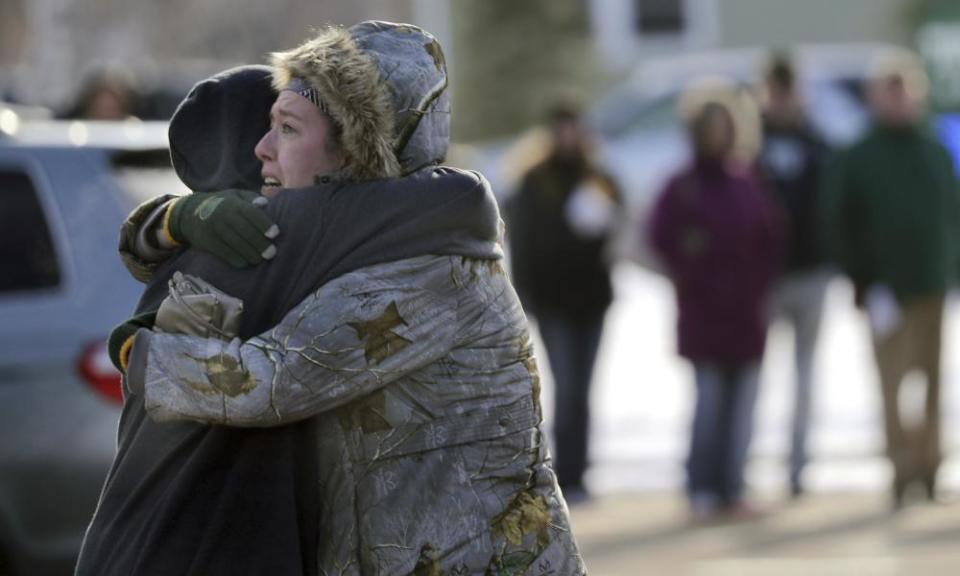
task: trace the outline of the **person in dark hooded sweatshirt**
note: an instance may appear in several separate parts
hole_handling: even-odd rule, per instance
[[[795,381],[789,464],[789,489],[792,497],[798,497],[804,493],[803,474],[808,459],[807,439],[810,426],[814,381],[815,356],[826,294],[831,279],[821,247],[820,184],[828,149],[810,123],[803,108],[793,65],[787,56],[777,55],[770,62],[764,78],[763,145],[757,160],[757,168],[778,207],[786,225],[783,265],[772,296],[773,318],[786,321],[793,329]]]
[[[559,574],[585,574],[540,431],[539,377],[522,308],[502,269],[498,212],[487,182],[477,174],[437,166],[448,146],[449,113],[444,56],[434,37],[411,25],[365,22],[348,29],[331,28],[294,50],[274,55],[274,82],[280,93],[271,111],[271,127],[256,148],[270,201],[265,209],[280,227],[274,258],[245,273],[274,274],[243,296],[234,286],[206,278],[226,293],[242,298],[245,311],[262,294],[267,303],[293,301],[277,321],[252,337],[242,333],[230,340],[144,329],[135,332],[125,382],[154,423],[193,421],[233,428],[279,428],[307,419],[316,425],[319,510],[318,566],[320,573],[361,574],[552,572]],[[213,195],[187,203],[159,201],[139,212],[127,238],[150,238],[148,216],[164,205],[158,239],[189,240],[221,213],[250,212],[250,201],[208,203]],[[317,257],[333,245],[358,261],[366,257],[375,261],[355,270],[337,261],[322,275]],[[350,206],[363,202],[366,213],[331,208],[339,198]],[[369,248],[371,241],[398,245],[393,254]],[[434,246],[424,241],[434,236],[457,245]],[[296,231],[315,214],[305,238]]]
[[[294,464],[299,454],[309,454],[315,442],[308,423],[275,430],[237,432],[195,425],[157,425],[144,415],[142,403],[126,394],[118,435],[118,453],[108,476],[78,560],[76,574],[232,574],[240,568],[289,574],[315,574],[316,502],[312,488],[316,473]],[[187,186],[200,192],[223,188],[251,188],[259,181],[259,166],[249,149],[267,125],[264,115],[275,97],[266,67],[249,66],[227,71],[196,85],[170,122],[170,139],[176,171]],[[152,327],[167,282],[174,271],[156,274],[153,294],[144,294],[135,317],[113,331],[109,350],[119,368],[122,343],[139,327]],[[273,558],[253,558],[250,551],[255,542],[277,551]],[[251,217],[270,227],[269,218],[258,209]],[[178,267],[193,272],[187,262]],[[188,249],[178,260],[191,257]]]

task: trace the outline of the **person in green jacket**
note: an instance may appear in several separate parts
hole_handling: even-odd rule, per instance
[[[928,83],[922,68],[912,56],[902,55],[885,60],[873,71],[868,92],[875,123],[860,140],[837,156],[828,172],[825,200],[826,247],[831,258],[853,282],[858,304],[867,311],[882,385],[887,452],[894,469],[893,504],[896,510],[902,506],[907,486],[921,481],[930,500],[935,499],[936,475],[941,459],[940,432],[940,365],[942,322],[945,294],[956,279],[960,260],[960,199],[956,177],[949,153],[924,126],[923,109]],[[926,380],[927,390],[924,416],[918,424],[909,427],[900,417],[897,398],[904,379],[918,377]]]

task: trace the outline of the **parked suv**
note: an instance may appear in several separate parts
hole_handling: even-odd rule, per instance
[[[161,192],[179,191],[181,186],[169,166],[164,123],[103,123],[19,122],[14,112],[0,105],[0,575],[70,574],[116,448],[116,435],[121,403],[118,372],[111,366],[104,343],[111,328],[131,313],[142,289],[122,267],[117,252],[118,229],[123,219],[138,202]]]

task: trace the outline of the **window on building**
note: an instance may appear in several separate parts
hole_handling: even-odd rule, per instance
[[[685,26],[684,0],[635,0],[636,28],[640,34],[674,34],[682,32]]]
[[[27,174],[20,171],[0,170],[0,294],[50,288],[59,285],[61,278],[58,261],[47,221],[36,190]]]

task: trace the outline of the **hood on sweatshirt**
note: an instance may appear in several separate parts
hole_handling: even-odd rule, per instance
[[[226,70],[196,84],[177,108],[170,122],[168,134],[172,163],[177,174],[186,186],[195,192],[209,192],[233,188],[259,191],[262,183],[261,164],[254,154],[255,146],[269,128],[269,111],[278,94],[271,86],[271,68],[260,65],[247,65]]]

